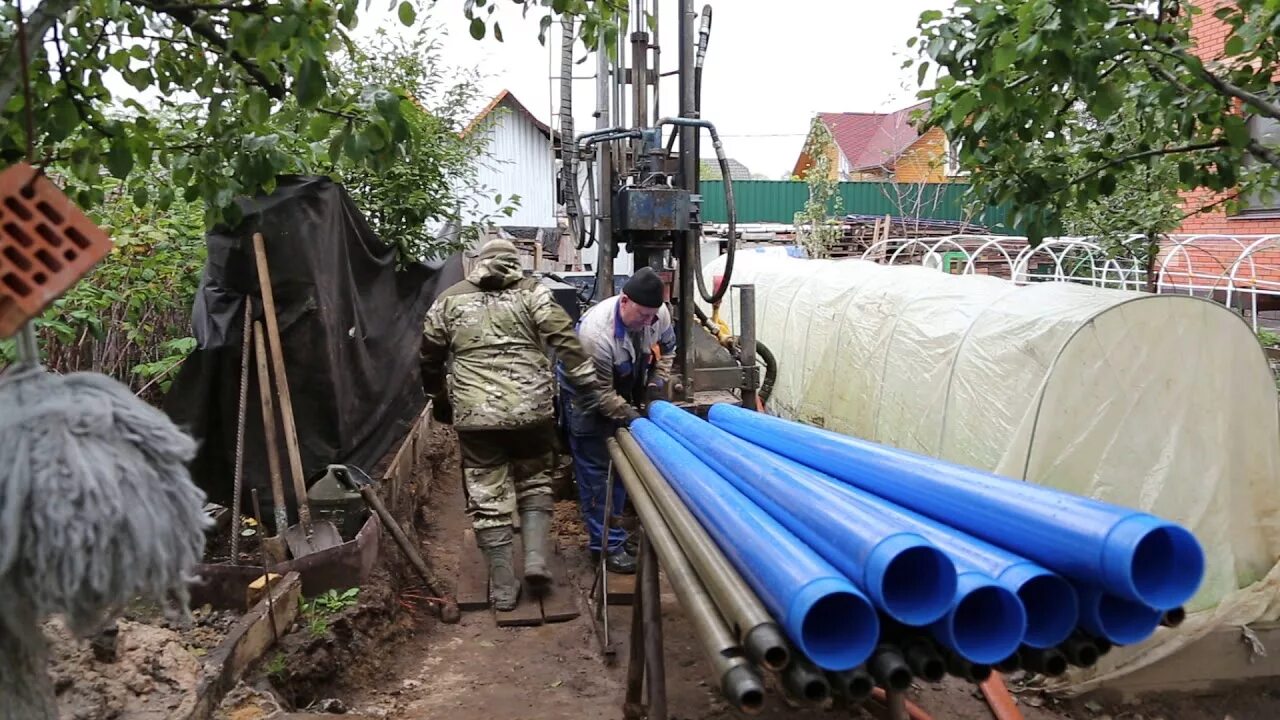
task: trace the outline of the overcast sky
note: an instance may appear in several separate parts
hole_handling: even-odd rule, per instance
[[[744,163],[752,171],[775,179],[791,169],[800,151],[810,118],[817,112],[885,111],[904,107],[915,102],[915,72],[900,69],[919,14],[925,9],[950,7],[950,0],[790,0],[722,0],[713,3],[714,17],[703,82],[703,116],[716,125],[724,140],[727,155]],[[427,21],[445,30],[445,60],[452,65],[478,68],[485,74],[484,89],[488,96],[507,88],[545,122],[550,118],[553,97],[550,76],[559,70],[549,65],[554,44],[538,45],[537,8],[523,21],[514,5],[498,2],[505,43],[498,43],[490,36],[477,42],[468,35],[462,0],[445,0],[437,4]],[[663,72],[676,68],[675,1],[659,0]],[[574,116],[579,130],[594,126],[594,80],[582,79],[574,82]],[[383,0],[375,0],[362,17],[357,36],[380,26],[395,32],[406,31]],[[677,114],[676,78],[663,79],[662,114]],[[574,68],[577,76],[594,75],[596,62],[592,59]],[[710,143],[703,143],[704,154],[710,154]],[[559,37],[557,25],[550,34]],[[580,45],[574,55],[583,57]]]

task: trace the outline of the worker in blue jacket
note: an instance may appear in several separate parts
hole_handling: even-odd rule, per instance
[[[620,295],[603,300],[585,312],[578,324],[579,340],[594,362],[600,391],[600,401],[595,409],[583,410],[574,405],[572,389],[563,384],[561,408],[565,418],[584,522],[587,528],[593,561],[598,561],[600,551],[606,551],[605,568],[614,573],[628,574],[635,572],[635,557],[626,548],[626,532],[612,526],[606,543],[602,537],[609,458],[606,441],[619,426],[626,426],[641,415],[637,408],[665,393],[672,369],[675,335],[669,309],[665,305],[665,287],[660,276],[647,266],[634,274],[625,284]],[[614,483],[612,516],[620,515],[627,499],[621,483]]]

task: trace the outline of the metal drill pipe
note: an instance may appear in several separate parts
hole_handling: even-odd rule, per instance
[[[1096,664],[1100,654],[1097,644],[1092,640],[1080,633],[1075,633],[1059,646],[1058,650],[1065,656],[1071,665],[1084,668],[1091,667]]]
[[[796,655],[789,666],[782,673],[783,688],[789,697],[799,703],[810,705],[818,705],[823,703],[831,696],[832,686],[824,673],[809,660],[801,655]]]
[[[753,662],[775,671],[786,667],[790,659],[791,651],[782,631],[760,601],[675,493],[627,430],[618,430],[616,437],[621,459],[626,459],[654,503],[724,618]],[[614,465],[621,466],[616,456]]]
[[[864,665],[853,670],[841,672],[826,673],[834,695],[842,699],[851,706],[859,705],[870,696],[875,685],[875,680],[866,669]]]
[[[899,648],[889,644],[880,644],[869,660],[867,666],[876,683],[885,689],[897,691],[906,689],[911,683],[912,673]]]
[[[761,709],[764,697],[764,688],[761,678],[743,655],[736,639],[730,631],[696,573],[636,472],[614,439],[608,439],[607,444],[617,472],[639,517],[647,538],[657,553],[669,581],[688,617],[707,657],[720,681],[724,698],[741,711],[753,714]]]
[[[1047,649],[1025,648],[1020,652],[1023,668],[1050,677],[1058,677],[1067,671],[1069,662],[1067,656],[1055,649]]]

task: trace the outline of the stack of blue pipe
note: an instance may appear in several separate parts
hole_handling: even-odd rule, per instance
[[[991,665],[1007,660],[1022,648],[1053,649],[1078,630],[1116,645],[1138,644],[1154,633],[1166,611],[1178,608],[1196,593],[1204,574],[1204,551],[1184,527],[1149,514],[1019,481],[724,404],[711,407],[707,421],[661,401],[630,428],[636,440],[803,653],[825,670],[844,671],[864,663],[879,643],[881,617],[930,635],[936,642],[970,663]]]

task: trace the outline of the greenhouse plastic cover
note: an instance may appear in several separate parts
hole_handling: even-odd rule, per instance
[[[840,432],[1156,514],[1187,526],[1205,547],[1208,571],[1199,593],[1187,604],[1188,620],[1177,629],[1163,629],[1142,645],[1116,649],[1090,670],[1077,670],[1061,679],[1060,689],[1080,693],[1170,655],[1218,626],[1280,619],[1280,414],[1274,381],[1258,341],[1244,321],[1222,305],[1187,296],[1146,294],[1051,282],[1022,285],[982,275],[956,276],[917,266],[887,266],[859,260],[806,260],[748,254],[738,256],[730,283],[756,285],[757,336],[779,359],[778,377],[768,412]],[[736,330],[736,293],[722,304],[721,315]],[[724,269],[723,255],[704,268],[708,283]]]

